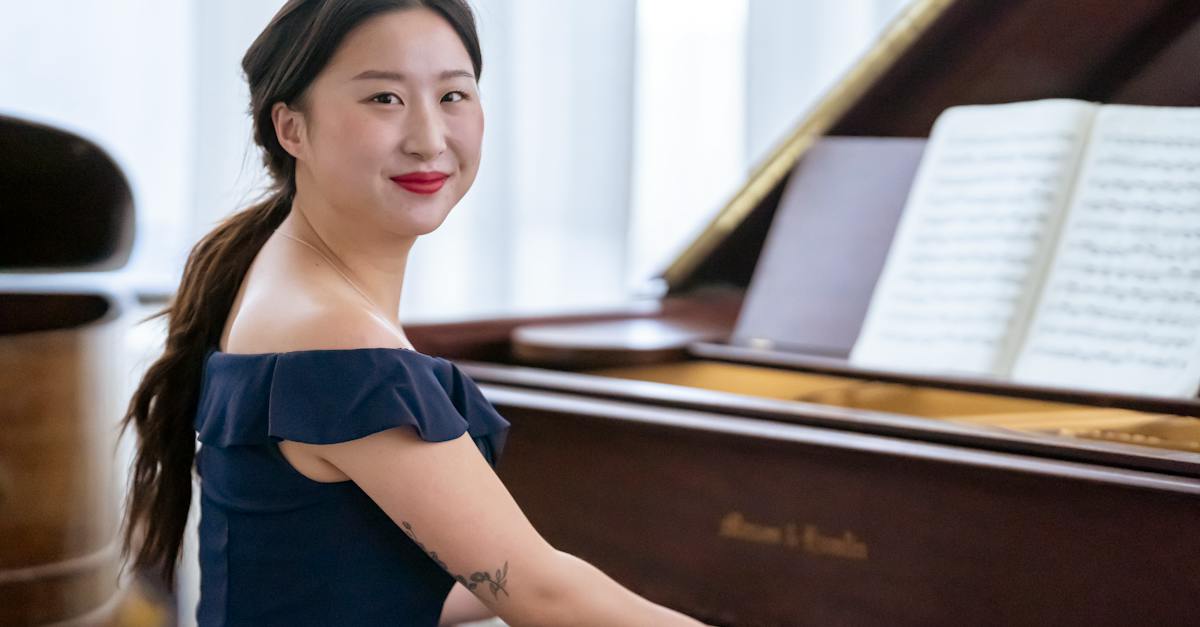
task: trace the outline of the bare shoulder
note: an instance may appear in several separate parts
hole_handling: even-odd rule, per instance
[[[226,352],[243,353],[265,353],[328,349],[381,348],[410,348],[405,338],[362,303],[357,295],[336,282],[319,276],[289,271],[267,249],[250,269],[229,314],[221,345]]]
[[[369,311],[351,304],[335,302],[297,314],[280,316],[273,323],[273,329],[266,334],[278,348],[275,352],[322,349],[391,348],[408,348],[403,339],[383,321]]]

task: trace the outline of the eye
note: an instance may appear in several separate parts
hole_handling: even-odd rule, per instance
[[[381,93],[371,97],[371,101],[380,104],[403,104],[403,101],[396,95],[392,93]]]
[[[453,91],[447,93],[442,99],[443,102],[457,102],[462,101],[468,99],[467,94],[461,91]]]

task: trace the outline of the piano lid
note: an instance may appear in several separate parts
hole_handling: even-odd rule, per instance
[[[1200,74],[1194,66],[1200,55],[1200,1],[1181,0],[914,0],[849,71],[814,105],[695,240],[662,274],[671,295],[710,286],[747,287],[785,182],[796,162],[821,135],[926,137],[937,115],[950,106],[1062,97],[1112,103],[1185,106],[1200,106]]]

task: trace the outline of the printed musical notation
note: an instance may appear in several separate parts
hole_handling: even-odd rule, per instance
[[[912,191],[852,358],[858,363],[893,364],[903,360],[909,368],[992,373],[1005,350],[1005,342],[1025,305],[1031,279],[1048,256],[1052,244],[1047,235],[1055,226],[1077,164],[1088,121],[1085,105],[1061,101],[1052,104],[1038,103],[1019,111],[1011,108],[1000,115],[993,107],[967,107],[951,110],[939,120]]]
[[[1014,378],[1066,383],[1088,387],[1168,394],[1194,394],[1196,373],[1200,370],[1200,176],[1200,117],[1195,110],[1167,111],[1140,107],[1105,107],[1097,116],[1095,129],[1051,267],[1021,355],[1014,369]]]
[[[951,107],[938,119],[850,360],[868,366],[985,374],[1033,384],[1151,395],[1195,396],[1200,386],[1200,108],[1142,107],[1052,100],[1000,105]]]

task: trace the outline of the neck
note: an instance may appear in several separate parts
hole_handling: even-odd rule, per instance
[[[368,222],[339,219],[324,205],[306,198],[298,191],[290,212],[280,227],[285,233],[302,239],[322,252],[345,273],[381,311],[379,312],[399,327],[400,302],[408,255],[415,240],[373,229]]]

